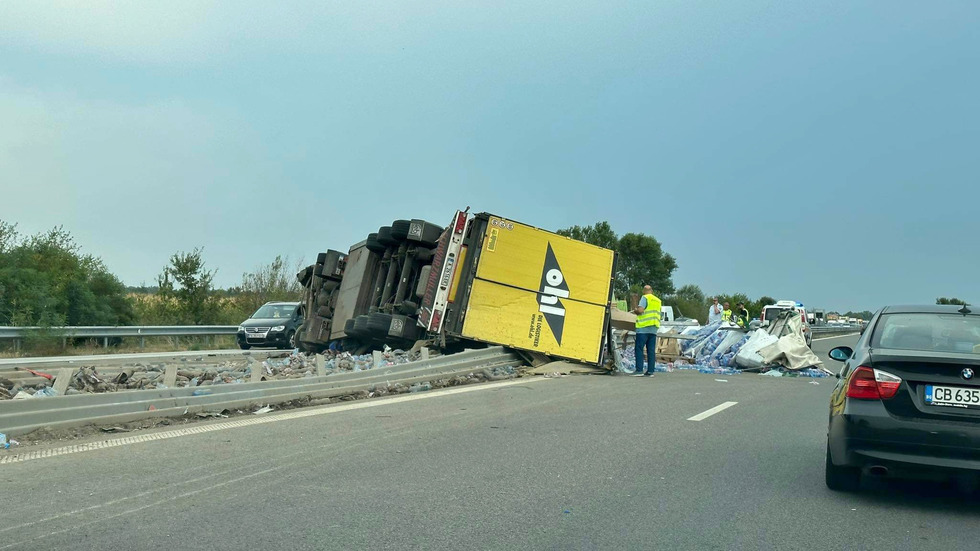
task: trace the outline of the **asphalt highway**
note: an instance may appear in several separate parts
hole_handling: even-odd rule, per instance
[[[759,549],[976,549],[980,540],[980,510],[976,496],[938,485],[870,481],[860,494],[829,492],[823,480],[827,401],[836,379],[776,378],[746,374],[722,376],[677,372],[646,379],[621,376],[572,376],[554,379],[541,378],[300,410],[306,416],[250,417],[239,423],[203,423],[190,428],[120,435],[125,444],[0,465],[0,549]],[[815,351],[824,357],[831,346],[854,343],[856,336],[815,341]]]

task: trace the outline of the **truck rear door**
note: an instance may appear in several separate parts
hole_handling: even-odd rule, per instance
[[[615,256],[613,251],[577,241],[543,230],[487,214],[479,214],[471,222],[468,245],[470,260],[466,264],[463,280],[467,284],[458,286],[458,313],[446,330],[459,337],[499,344],[592,363],[600,362],[611,294]]]

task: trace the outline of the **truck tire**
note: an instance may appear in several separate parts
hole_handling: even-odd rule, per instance
[[[348,335],[357,339],[363,339],[369,336],[370,334],[367,327],[367,322],[368,316],[362,315],[354,318],[354,322],[348,332]],[[345,329],[346,331],[346,324]]]
[[[320,291],[316,296],[315,304],[318,306],[325,306],[329,305],[331,296],[331,291]]]
[[[332,317],[333,312],[331,308],[326,305],[317,307],[317,315],[321,317],[328,318]]]
[[[313,270],[315,265],[310,265],[298,272],[296,276],[299,282],[301,287],[307,287],[311,278],[313,274]]]
[[[389,226],[384,226],[378,229],[377,235],[377,239],[383,246],[390,247],[398,245],[399,241],[393,237],[392,232],[392,228]]]
[[[387,247],[379,242],[377,233],[372,233],[368,235],[365,246],[371,251],[377,253],[382,254],[386,251]]]
[[[367,327],[372,337],[381,340],[387,339],[389,328],[390,328],[393,316],[391,314],[379,313],[373,313],[368,316]]]
[[[406,315],[396,315],[392,317],[389,332],[389,337],[413,342],[421,338],[421,327],[419,327],[416,320]],[[398,334],[392,335],[390,332],[395,331]]]
[[[411,222],[410,220],[396,220],[392,222],[391,229],[393,238],[402,241],[408,238]]]
[[[345,334],[350,335],[354,325],[354,318],[350,318],[345,322],[344,329]]]
[[[445,228],[422,220],[412,220],[408,237],[409,241],[417,243],[427,248],[435,248]],[[413,229],[411,226],[416,226]]]

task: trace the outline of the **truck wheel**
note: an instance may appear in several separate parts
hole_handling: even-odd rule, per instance
[[[435,224],[420,220],[413,220],[412,224],[421,224],[421,231],[416,235],[411,235],[411,240],[415,241],[428,248],[435,248],[438,244],[440,238],[444,230],[444,228]]]
[[[350,335],[354,325],[354,318],[349,318],[345,323],[344,328],[344,332],[348,335]]]
[[[362,339],[368,337],[370,334],[367,327],[368,315],[362,315],[355,318],[353,323],[349,331],[347,331],[348,335],[357,339]],[[346,324],[345,329],[346,331]]]
[[[377,236],[377,240],[383,245],[387,247],[391,247],[396,245],[400,242],[392,236],[392,228],[389,226],[384,226],[378,229]]]
[[[372,337],[382,340],[387,339],[393,316],[391,314],[379,313],[373,313],[368,316],[367,327]]]
[[[407,220],[394,220],[391,226],[392,237],[400,241],[408,239],[411,221]]]
[[[377,233],[372,233],[368,235],[365,246],[371,251],[377,253],[382,254],[386,251],[387,247],[379,242]]]

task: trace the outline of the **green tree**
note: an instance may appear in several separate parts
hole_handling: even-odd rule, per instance
[[[91,255],[83,254],[71,235],[60,227],[21,239],[13,225],[0,221],[0,324],[52,326],[59,325],[124,325],[133,323],[134,315],[131,305],[125,298],[125,288],[119,280],[109,272],[101,260]]]
[[[607,221],[598,222],[592,226],[573,226],[566,229],[560,230],[556,233],[581,241],[582,241],[608,249],[617,250],[619,239],[617,235],[612,229]]]
[[[178,252],[171,256],[170,263],[158,277],[159,294],[164,302],[174,302],[176,307],[176,323],[183,324],[205,325],[215,323],[218,316],[219,304],[212,295],[212,283],[216,271],[208,270],[202,257],[203,249],[196,248],[191,252]]]
[[[970,304],[958,298],[951,298],[941,297],[936,299],[936,305],[956,305],[967,306]]]
[[[617,296],[626,297],[631,293],[638,293],[644,285],[649,284],[654,288],[654,292],[662,297],[674,294],[672,276],[677,267],[676,261],[671,255],[664,252],[660,243],[654,237],[639,233],[629,233],[619,237],[612,229],[608,222],[602,221],[590,226],[574,226],[556,231],[559,234],[616,251],[618,256],[614,285],[614,290]]]
[[[870,320],[873,316],[873,312],[869,311],[850,311],[842,315],[843,317],[852,318],[850,317],[866,320],[864,321]]]
[[[278,255],[271,263],[259,267],[253,272],[243,274],[241,288],[229,289],[229,294],[238,296],[244,309],[250,313],[255,311],[263,304],[270,301],[299,301],[301,294],[301,288],[295,275],[298,270],[295,266],[291,267],[287,258]]]

